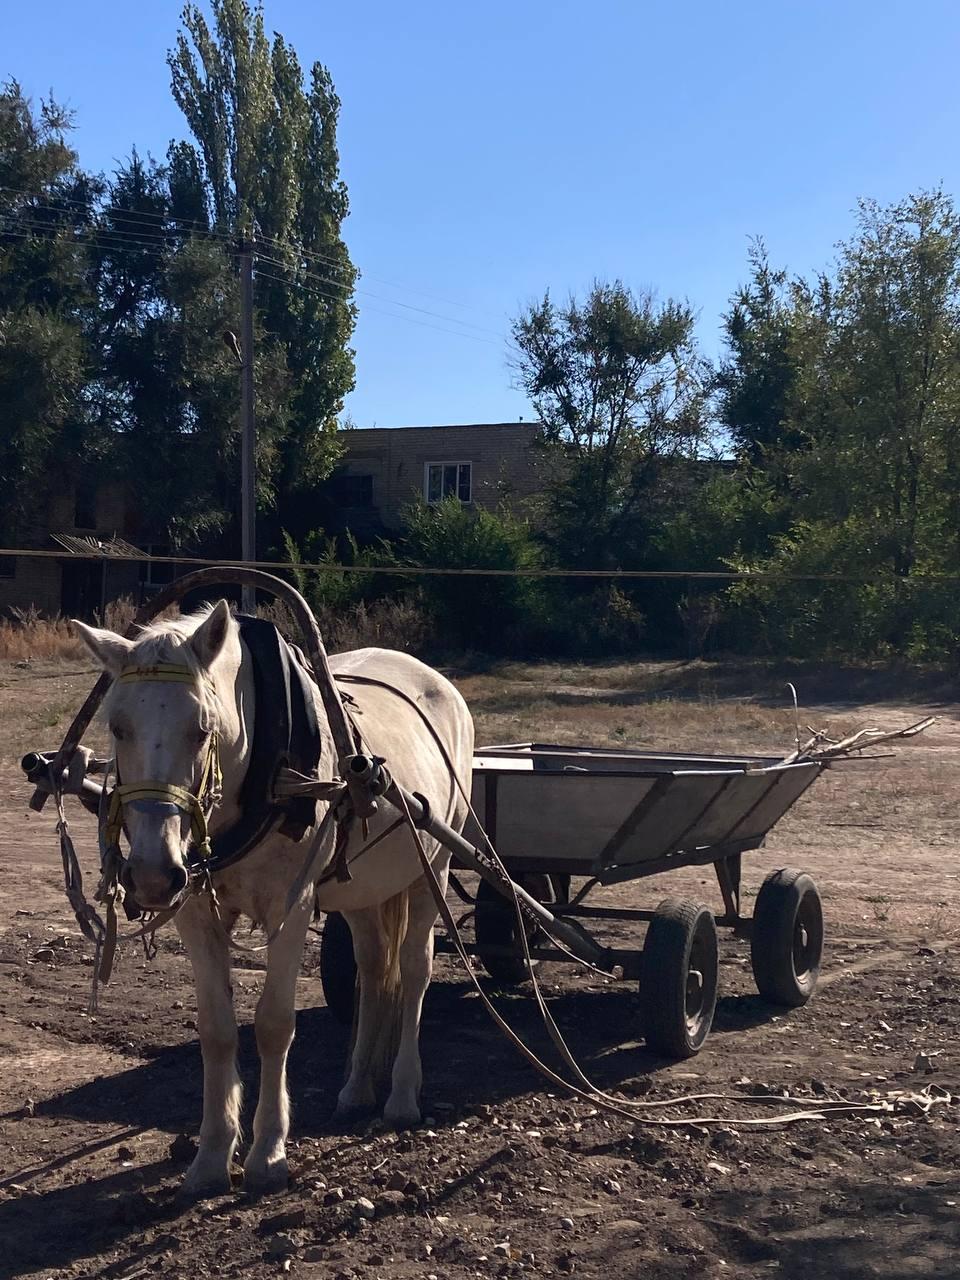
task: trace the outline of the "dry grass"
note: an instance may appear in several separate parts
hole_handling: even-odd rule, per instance
[[[708,688],[699,696],[664,696],[656,691],[664,674],[654,663],[614,669],[625,687],[610,686],[611,669],[603,670],[599,683],[590,686],[591,668],[576,669],[574,682],[552,683],[558,668],[509,668],[510,679],[496,675],[462,676],[457,682],[475,717],[478,742],[537,741],[656,750],[719,753],[731,751],[783,756],[794,748],[796,732],[793,708],[785,697],[776,705],[740,697],[719,697]],[[833,736],[842,736],[854,727],[848,714],[817,715],[817,727],[827,728]]]
[[[778,706],[789,704],[788,681],[797,687],[801,710],[805,705],[849,707],[887,702],[950,703],[960,701],[960,679],[956,669],[940,666],[911,664],[827,663],[814,660],[741,658],[734,656],[709,661],[699,660],[606,661],[593,663],[500,663],[491,672],[509,684],[533,684],[545,689],[590,690],[687,700],[735,699]]]
[[[34,616],[29,611],[23,611],[22,615],[12,620],[0,620],[0,660],[30,662],[40,659],[62,658],[73,659],[81,657],[84,651],[81,643],[72,631],[68,621],[61,617],[50,619]]]
[[[697,753],[752,753],[781,757],[793,748],[796,733],[793,709],[779,671],[741,664],[645,663],[592,666],[507,664],[484,674],[453,674],[473,713],[479,742],[537,741]],[[47,621],[28,617],[0,632],[0,656],[10,665],[0,668],[0,709],[5,731],[0,751],[7,759],[35,747],[53,746],[96,676],[81,646],[70,637],[65,620]],[[325,634],[331,650],[372,642],[392,646],[415,629],[416,620],[400,610],[350,610],[326,620]],[[877,710],[903,723],[903,707],[871,707],[869,712],[822,700],[812,711],[801,711],[801,725],[811,722],[838,737],[864,726]],[[911,805],[895,786],[867,775],[848,796],[852,806],[864,802],[889,825],[902,822]],[[930,785],[924,808],[934,818],[944,817],[952,790],[933,760],[928,773],[911,785]],[[831,668],[809,669],[798,683],[802,697],[806,685],[821,689],[842,686],[844,677]],[[122,602],[105,620],[116,629],[124,629],[134,612],[131,602]],[[53,657],[80,659],[79,670]],[[841,820],[857,820],[857,813],[839,813]],[[29,668],[16,666],[29,658]]]
[[[0,660],[19,662],[31,662],[47,659],[78,659],[86,656],[86,650],[72,628],[70,620],[60,615],[48,618],[33,606],[11,609],[14,618],[0,621]],[[95,619],[97,624],[122,633],[126,631],[136,615],[136,607],[130,597],[123,597],[106,605],[102,619],[97,615]]]
[[[367,603],[362,601],[345,607],[320,606],[316,611],[316,618],[326,647],[331,654],[369,646],[390,648],[412,653],[421,653],[429,638],[430,620],[418,606],[407,600],[382,599]],[[299,642],[298,629],[293,625],[283,604],[261,607],[259,613],[274,620],[284,633]]]

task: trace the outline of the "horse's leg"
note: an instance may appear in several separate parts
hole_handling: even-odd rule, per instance
[[[391,1091],[384,1110],[384,1119],[399,1126],[418,1123],[421,1119],[420,1096],[422,1073],[419,1045],[419,1032],[423,1000],[431,979],[434,950],[433,927],[437,917],[437,907],[425,876],[421,876],[409,890],[409,916],[406,935],[400,950],[400,966],[402,989],[402,1004],[400,1042],[393,1068]],[[433,864],[438,879],[445,894],[450,858],[444,852]]]
[[[344,913],[352,934],[359,989],[355,1031],[348,1077],[338,1096],[336,1114],[341,1117],[349,1117],[372,1109],[376,1102],[374,1074],[372,1060],[377,1040],[382,1006],[380,982],[386,963],[386,947],[381,925],[379,908],[374,907]]]
[[[245,1187],[249,1192],[262,1193],[286,1189],[288,1178],[285,1144],[289,1128],[289,1104],[286,1083],[286,1064],[288,1052],[294,1036],[296,983],[302,960],[304,944],[313,909],[312,895],[307,894],[288,915],[279,934],[269,945],[266,978],[255,1016],[255,1031],[261,1066],[260,1090],[253,1128],[254,1140],[244,1164]]]
[[[230,1163],[240,1135],[241,1084],[236,1070],[237,1028],[233,1007],[228,944],[224,930],[211,916],[207,901],[189,897],[175,918],[177,929],[187,949],[194,973],[198,1013],[198,1027],[203,1059],[203,1112],[198,1152],[185,1178],[184,1192],[195,1197],[221,1194],[231,1190]]]

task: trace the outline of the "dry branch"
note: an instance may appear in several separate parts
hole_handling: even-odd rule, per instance
[[[824,731],[807,726],[811,737],[783,759],[783,764],[805,761],[824,761],[846,757],[883,742],[911,738],[923,732],[936,722],[936,717],[930,716],[901,729],[892,731],[864,728],[840,740],[833,739]]]

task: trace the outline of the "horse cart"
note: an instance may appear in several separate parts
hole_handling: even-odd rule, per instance
[[[290,797],[311,796],[337,800],[360,825],[384,801],[400,814],[416,844],[424,831],[445,846],[454,858],[453,887],[473,910],[475,942],[465,945],[420,844],[424,869],[449,936],[438,945],[474,952],[496,982],[522,982],[540,960],[578,960],[607,975],[640,983],[643,1035],[656,1051],[682,1058],[697,1052],[709,1033],[718,993],[718,924],[751,936],[753,973],[761,995],[781,1005],[798,1006],[808,1001],[817,981],[823,942],[822,905],[814,882],[799,870],[781,869],[766,877],[749,920],[741,914],[741,857],[762,845],[771,828],[827,766],[827,756],[799,751],[785,760],[763,757],[654,754],[526,743],[484,748],[474,755],[471,815],[462,833],[439,819],[423,796],[402,787],[389,773],[389,763],[363,749],[343,703],[350,697],[330,668],[315,619],[301,595],[274,576],[244,567],[197,570],[164,589],[139,615],[135,625],[145,623],[188,593],[231,584],[253,585],[284,601],[302,631],[306,654],[291,662],[316,682],[339,763],[339,777],[326,781],[289,770],[271,773],[271,794],[255,814],[253,841],[290,819]],[[67,892],[81,928],[99,950],[94,972],[108,975],[117,933],[117,904],[130,913],[118,884],[123,865],[119,811],[111,837],[111,799],[132,787],[107,789],[112,761],[97,761],[79,747],[83,735],[112,680],[102,675],[55,753],[30,753],[22,766],[36,789],[30,806],[39,810],[52,794],[56,799]],[[669,897],[654,910],[591,905],[592,890],[706,863],[715,868],[724,910],[718,916],[697,901]],[[63,816],[62,796],[70,791],[100,819],[102,877],[97,899],[107,907],[106,925],[83,896],[82,879]],[[320,950],[321,978],[329,1007],[345,1021],[353,1016],[355,969],[350,931],[341,915],[326,917]],[[211,874],[236,862],[245,850],[215,839],[194,841],[189,866],[191,891],[212,892]],[[606,945],[582,921],[645,921],[642,949]],[[159,799],[202,818],[200,800],[167,786]],[[471,893],[460,876],[465,869],[480,878]]]
[[[475,941],[466,945],[499,985],[517,985],[530,976],[531,963],[582,959],[608,975],[640,983],[642,1032],[651,1048],[673,1057],[689,1057],[701,1047],[710,1031],[718,992],[718,925],[750,937],[753,973],[759,993],[774,1004],[797,1008],[810,998],[817,982],[824,936],[821,900],[811,876],[787,867],[773,872],[764,879],[750,919],[741,915],[741,864],[743,852],[760,848],[772,827],[812,784],[826,764],[819,760],[784,761],[765,757],[652,754],[621,750],[524,743],[481,748],[473,758],[472,817],[463,833],[473,846],[494,848],[512,880],[575,934],[559,945],[528,916],[521,939],[518,912],[501,885],[481,875],[472,894],[454,873],[452,886],[472,911]],[[714,866],[724,910],[718,916],[700,902],[671,896],[655,908],[593,906],[588,899],[595,889],[708,863]],[[353,961],[349,930],[339,916],[327,918],[321,945],[321,977],[328,1005],[345,1022],[352,1017]],[[642,950],[600,944],[579,921],[647,922]],[[479,868],[455,851],[455,870]],[[437,950],[453,951],[449,938],[439,938]]]

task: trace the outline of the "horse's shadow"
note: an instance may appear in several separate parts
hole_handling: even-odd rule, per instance
[[[425,1003],[421,1033],[426,1109],[438,1101],[444,1114],[507,1100],[535,1089],[541,1079],[494,1025],[467,983],[441,982],[433,984]],[[36,1105],[36,1114],[176,1133],[195,1130],[199,1125],[202,1062],[198,1039],[164,1047],[127,1070],[65,1089]],[[641,1032],[639,1008],[632,992],[612,985],[608,988],[568,990],[549,999],[550,1010],[575,1055],[586,1064],[605,1088],[663,1067],[668,1062],[637,1045]],[[288,1066],[290,1089],[296,1104],[296,1126],[299,1134],[331,1133],[331,1112],[342,1080],[350,1044],[350,1032],[324,1007],[300,1009]],[[490,987],[489,994],[519,1037],[548,1061],[553,1050],[528,990],[502,991]],[[250,1109],[256,1096],[258,1061],[252,1025],[240,1027],[238,1064]],[[477,1072],[478,1059],[490,1068]]]
[[[26,1186],[28,1194],[0,1202],[0,1239],[16,1241],[0,1260],[0,1277],[59,1268],[137,1237],[142,1230],[176,1218],[182,1209],[171,1193],[190,1155],[192,1142],[175,1141],[167,1158],[148,1164],[134,1162],[97,1179],[69,1182],[41,1192],[43,1175],[78,1163],[96,1152],[145,1131],[193,1135],[199,1130],[202,1067],[199,1043],[195,1040],[167,1047],[124,1071],[66,1089],[35,1106],[37,1117],[112,1125],[112,1138],[91,1143],[0,1180],[0,1190],[14,1183]],[[542,1080],[494,1026],[467,983],[438,982],[431,988],[424,1010],[421,1042],[425,1079],[425,1111],[436,1110],[435,1126],[451,1123],[461,1111],[504,1102],[538,1089]],[[636,1043],[641,1033],[638,1000],[621,986],[589,990],[569,990],[550,998],[550,1009],[575,1055],[594,1082],[608,1090],[640,1075],[654,1074],[668,1064]],[[331,1117],[349,1049],[350,1032],[323,1007],[300,1010],[289,1066],[290,1089],[295,1104],[294,1137],[301,1138],[352,1132]],[[554,1066],[558,1062],[528,993],[493,993],[496,1002],[521,1039]],[[243,1026],[240,1035],[239,1065],[247,1096],[246,1129],[256,1094],[258,1067],[253,1027]],[[161,1243],[132,1250],[117,1273],[158,1254]]]

